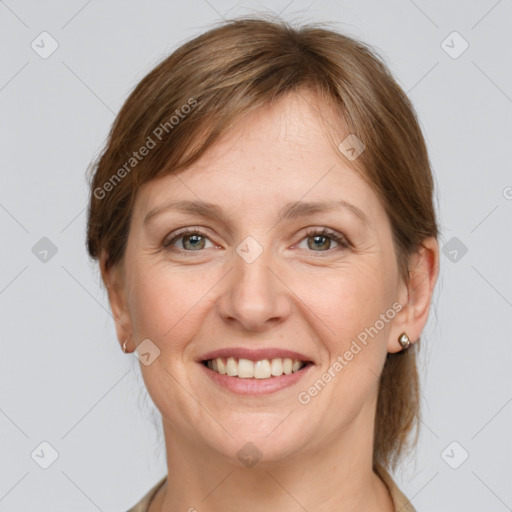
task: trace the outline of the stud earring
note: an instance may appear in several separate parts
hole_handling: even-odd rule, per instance
[[[122,349],[125,354],[127,351],[126,345],[129,339],[129,337],[123,342],[122,347]]]
[[[408,349],[411,345],[412,344],[408,335],[404,332],[399,336],[398,340],[401,346],[404,350]]]

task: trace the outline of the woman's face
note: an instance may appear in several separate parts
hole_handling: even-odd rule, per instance
[[[130,347],[147,339],[142,374],[149,393],[163,416],[164,428],[177,445],[195,447],[205,458],[208,453],[234,460],[246,454],[270,462],[325,449],[344,432],[363,436],[372,432],[379,377],[387,352],[400,350],[396,340],[404,326],[397,323],[405,288],[399,277],[389,220],[374,191],[348,165],[328,141],[318,111],[328,120],[329,112],[313,94],[302,92],[247,115],[196,164],[182,172],[146,183],[138,192],[127,242],[121,294],[114,313],[131,336]],[[299,360],[294,369],[307,363],[300,371],[290,373],[288,358]],[[208,368],[206,360],[216,359],[214,369]],[[241,376],[227,375],[219,371],[240,372]],[[340,142],[348,135],[340,126]]]

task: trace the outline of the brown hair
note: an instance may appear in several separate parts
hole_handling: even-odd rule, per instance
[[[355,161],[348,161],[339,150],[340,156],[362,175],[377,193],[388,214],[392,227],[396,254],[401,276],[407,283],[409,256],[417,250],[425,238],[438,235],[433,199],[433,180],[425,143],[412,105],[391,75],[382,58],[361,41],[315,24],[294,27],[282,20],[272,21],[260,17],[228,20],[180,46],[143,79],[125,102],[112,127],[105,148],[92,167],[88,216],[87,247],[91,258],[98,258],[103,249],[107,255],[105,268],[122,265],[133,205],[139,186],[153,179],[185,168],[194,162],[239,119],[250,111],[288,93],[311,88],[334,107],[346,129],[365,144],[365,149]],[[374,463],[393,469],[407,446],[409,433],[416,427],[415,446],[418,436],[420,405],[416,353],[419,348],[419,340],[409,350],[396,353],[389,353],[381,375],[375,423]]]

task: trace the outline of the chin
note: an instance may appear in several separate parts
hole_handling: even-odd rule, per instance
[[[238,466],[251,467],[257,463],[260,468],[267,464],[273,464],[283,462],[295,455],[306,445],[307,433],[305,437],[305,429],[291,419],[292,415],[283,421],[286,415],[281,416],[276,420],[275,414],[270,418],[266,415],[259,419],[253,416],[240,418],[237,428],[227,428],[232,436],[220,434],[220,438],[214,439],[211,433],[205,437],[205,442],[221,456],[230,462]],[[231,420],[231,427],[235,424]]]

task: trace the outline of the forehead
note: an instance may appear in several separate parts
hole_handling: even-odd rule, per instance
[[[273,103],[252,111],[236,122],[200,159],[187,169],[151,181],[143,185],[139,191],[136,203],[137,212],[143,215],[156,206],[174,199],[200,200],[232,207],[236,211],[254,209],[259,211],[277,209],[283,203],[300,200],[317,201],[349,199],[360,204],[361,209],[377,215],[383,213],[379,201],[370,187],[340,154],[337,146],[348,134],[345,127],[331,107],[312,92],[302,91],[282,97]]]

